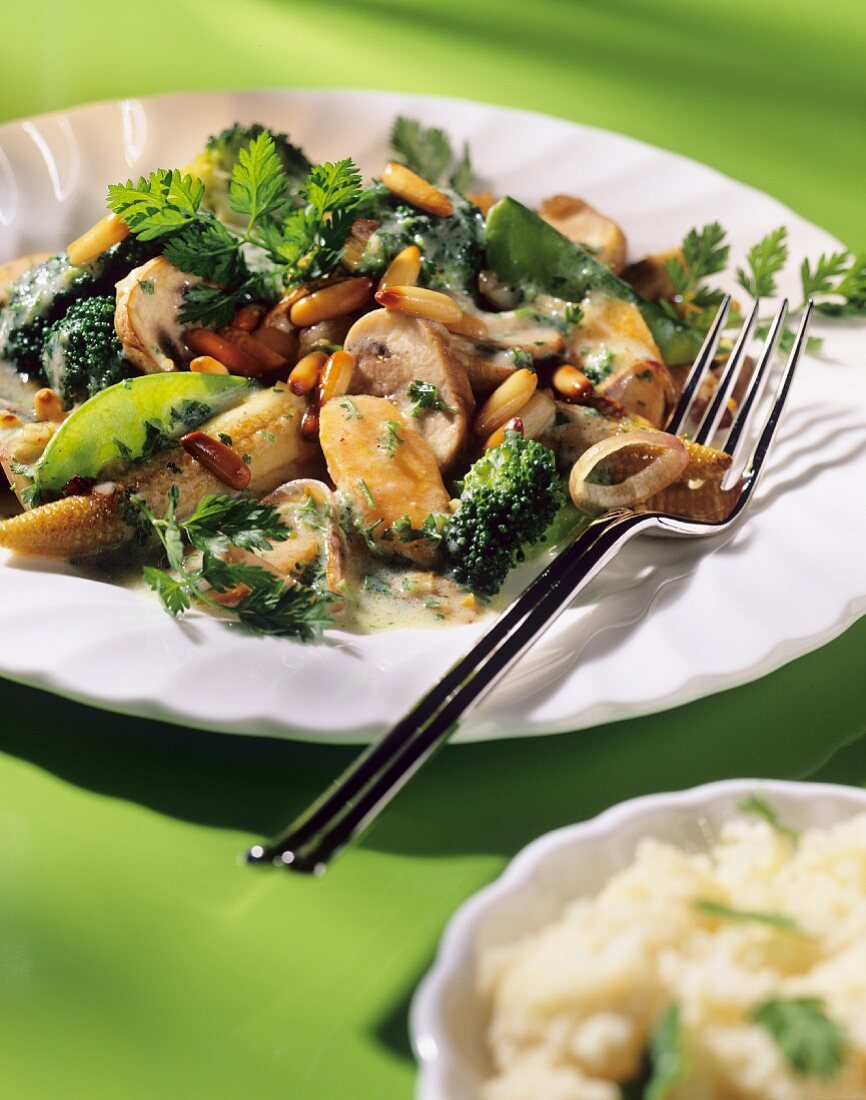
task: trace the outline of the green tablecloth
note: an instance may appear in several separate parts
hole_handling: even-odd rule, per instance
[[[365,843],[321,882],[244,869],[237,858],[248,842],[277,828],[349,760],[350,751],[202,734],[101,713],[20,687],[0,684],[0,1093],[2,1100],[275,1097],[322,1100],[409,1097],[415,1074],[407,1042],[406,1007],[450,912],[534,836],[637,794],[742,774],[866,782],[865,619],[840,639],[756,683],[661,715],[557,737],[449,749],[412,784]],[[866,248],[863,58],[866,54],[866,6],[860,1],[731,0],[723,6],[691,0],[426,0],[209,0],[153,0],[141,6],[38,1],[7,13],[0,50],[0,117],[11,118],[89,100],[189,88],[278,86],[357,86],[450,94],[533,108],[625,132],[699,159],[771,193],[857,248]]]

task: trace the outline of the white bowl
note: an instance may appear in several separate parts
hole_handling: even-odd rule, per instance
[[[490,1073],[484,1045],[485,1009],[474,985],[478,954],[489,947],[511,943],[559,917],[568,903],[581,896],[595,895],[608,878],[631,862],[639,841],[648,835],[693,851],[709,849],[724,822],[737,815],[737,802],[747,794],[761,793],[794,828],[826,827],[866,809],[866,791],[836,785],[740,779],[709,784],[684,791],[647,796],[621,803],[591,820],[546,834],[521,851],[494,883],[477,893],[460,908],[446,927],[434,965],[422,982],[412,1004],[410,1024],[413,1047],[420,1066],[416,1100],[477,1100],[481,1084]]]

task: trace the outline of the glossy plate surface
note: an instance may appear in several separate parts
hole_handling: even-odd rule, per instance
[[[658,710],[753,679],[836,636],[866,609],[866,514],[861,505],[866,473],[863,325],[819,322],[815,331],[827,339],[822,356],[803,362],[782,433],[747,524],[710,545],[648,540],[628,548],[458,734],[464,740],[557,732]],[[454,100],[375,93],[276,91],[192,94],[98,104],[0,127],[0,259],[63,246],[100,215],[107,182],[186,161],[207,136],[239,118],[289,131],[315,161],[353,154],[367,175],[381,170],[391,119],[401,111],[446,128],[458,142],[466,139],[491,189],[533,203],[558,190],[585,196],[623,223],[633,257],[672,246],[690,226],[717,219],[730,230],[732,269],[756,239],[780,223],[790,228],[792,261],[782,289],[797,301],[795,272],[801,258],[840,247],[839,243],[774,200],[699,164],[618,135],[535,114]],[[335,632],[318,648],[249,636],[199,616],[178,625],[150,597],[97,581],[75,569],[2,558],[0,562],[0,629],[9,641],[0,652],[0,674],[101,706],[229,732],[267,734],[321,741],[364,741],[395,718],[478,636],[481,626],[399,631],[363,637]]]
[[[593,819],[543,835],[519,853],[494,883],[480,891],[460,908],[447,926],[434,964],[414,996],[411,1014],[411,1035],[420,1070],[415,1100],[475,1100],[489,1071],[484,1045],[485,1007],[474,986],[478,956],[486,949],[512,943],[558,919],[572,900],[596,895],[610,877],[631,863],[639,842],[647,836],[693,851],[706,850],[725,822],[737,816],[737,804],[744,796],[760,791],[787,824],[799,830],[827,827],[866,810],[866,791],[828,784],[739,779],[709,784],[681,792],[652,795],[623,802]]]

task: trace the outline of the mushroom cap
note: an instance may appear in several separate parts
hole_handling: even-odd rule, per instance
[[[356,321],[346,336],[344,347],[354,358],[355,364],[348,392],[352,394],[367,394],[388,399],[411,421],[431,447],[440,469],[448,469],[466,447],[475,403],[465,367],[452,350],[450,334],[440,323],[381,308],[366,314]],[[424,409],[416,418],[409,413],[413,400],[408,393],[409,385],[416,380],[435,385],[448,410]]]
[[[204,281],[200,277],[181,272],[163,256],[157,256],[138,268],[134,268],[125,278],[118,282],[115,315],[115,328],[126,357],[146,374],[177,370],[175,359],[187,360],[189,352],[183,339],[180,312],[187,289]]]

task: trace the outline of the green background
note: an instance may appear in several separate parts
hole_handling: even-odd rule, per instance
[[[7,683],[0,686],[0,1091],[1,1100],[260,1097],[323,1100],[410,1097],[415,1076],[405,1028],[408,1002],[450,913],[531,838],[631,796],[740,774],[866,782],[865,618],[825,648],[751,685],[659,715],[559,737],[448,749],[407,789],[367,840],[320,881],[244,868],[237,859],[249,842],[277,829],[350,759],[350,750],[218,736],[105,714]],[[7,18],[0,48],[0,117],[13,118],[95,99],[186,89],[271,86],[368,87],[454,95],[537,109],[620,131],[700,159],[779,198],[856,249],[866,248],[863,58],[866,54],[866,4],[733,0],[723,5],[681,0],[427,0],[153,1],[141,6],[41,0]]]

